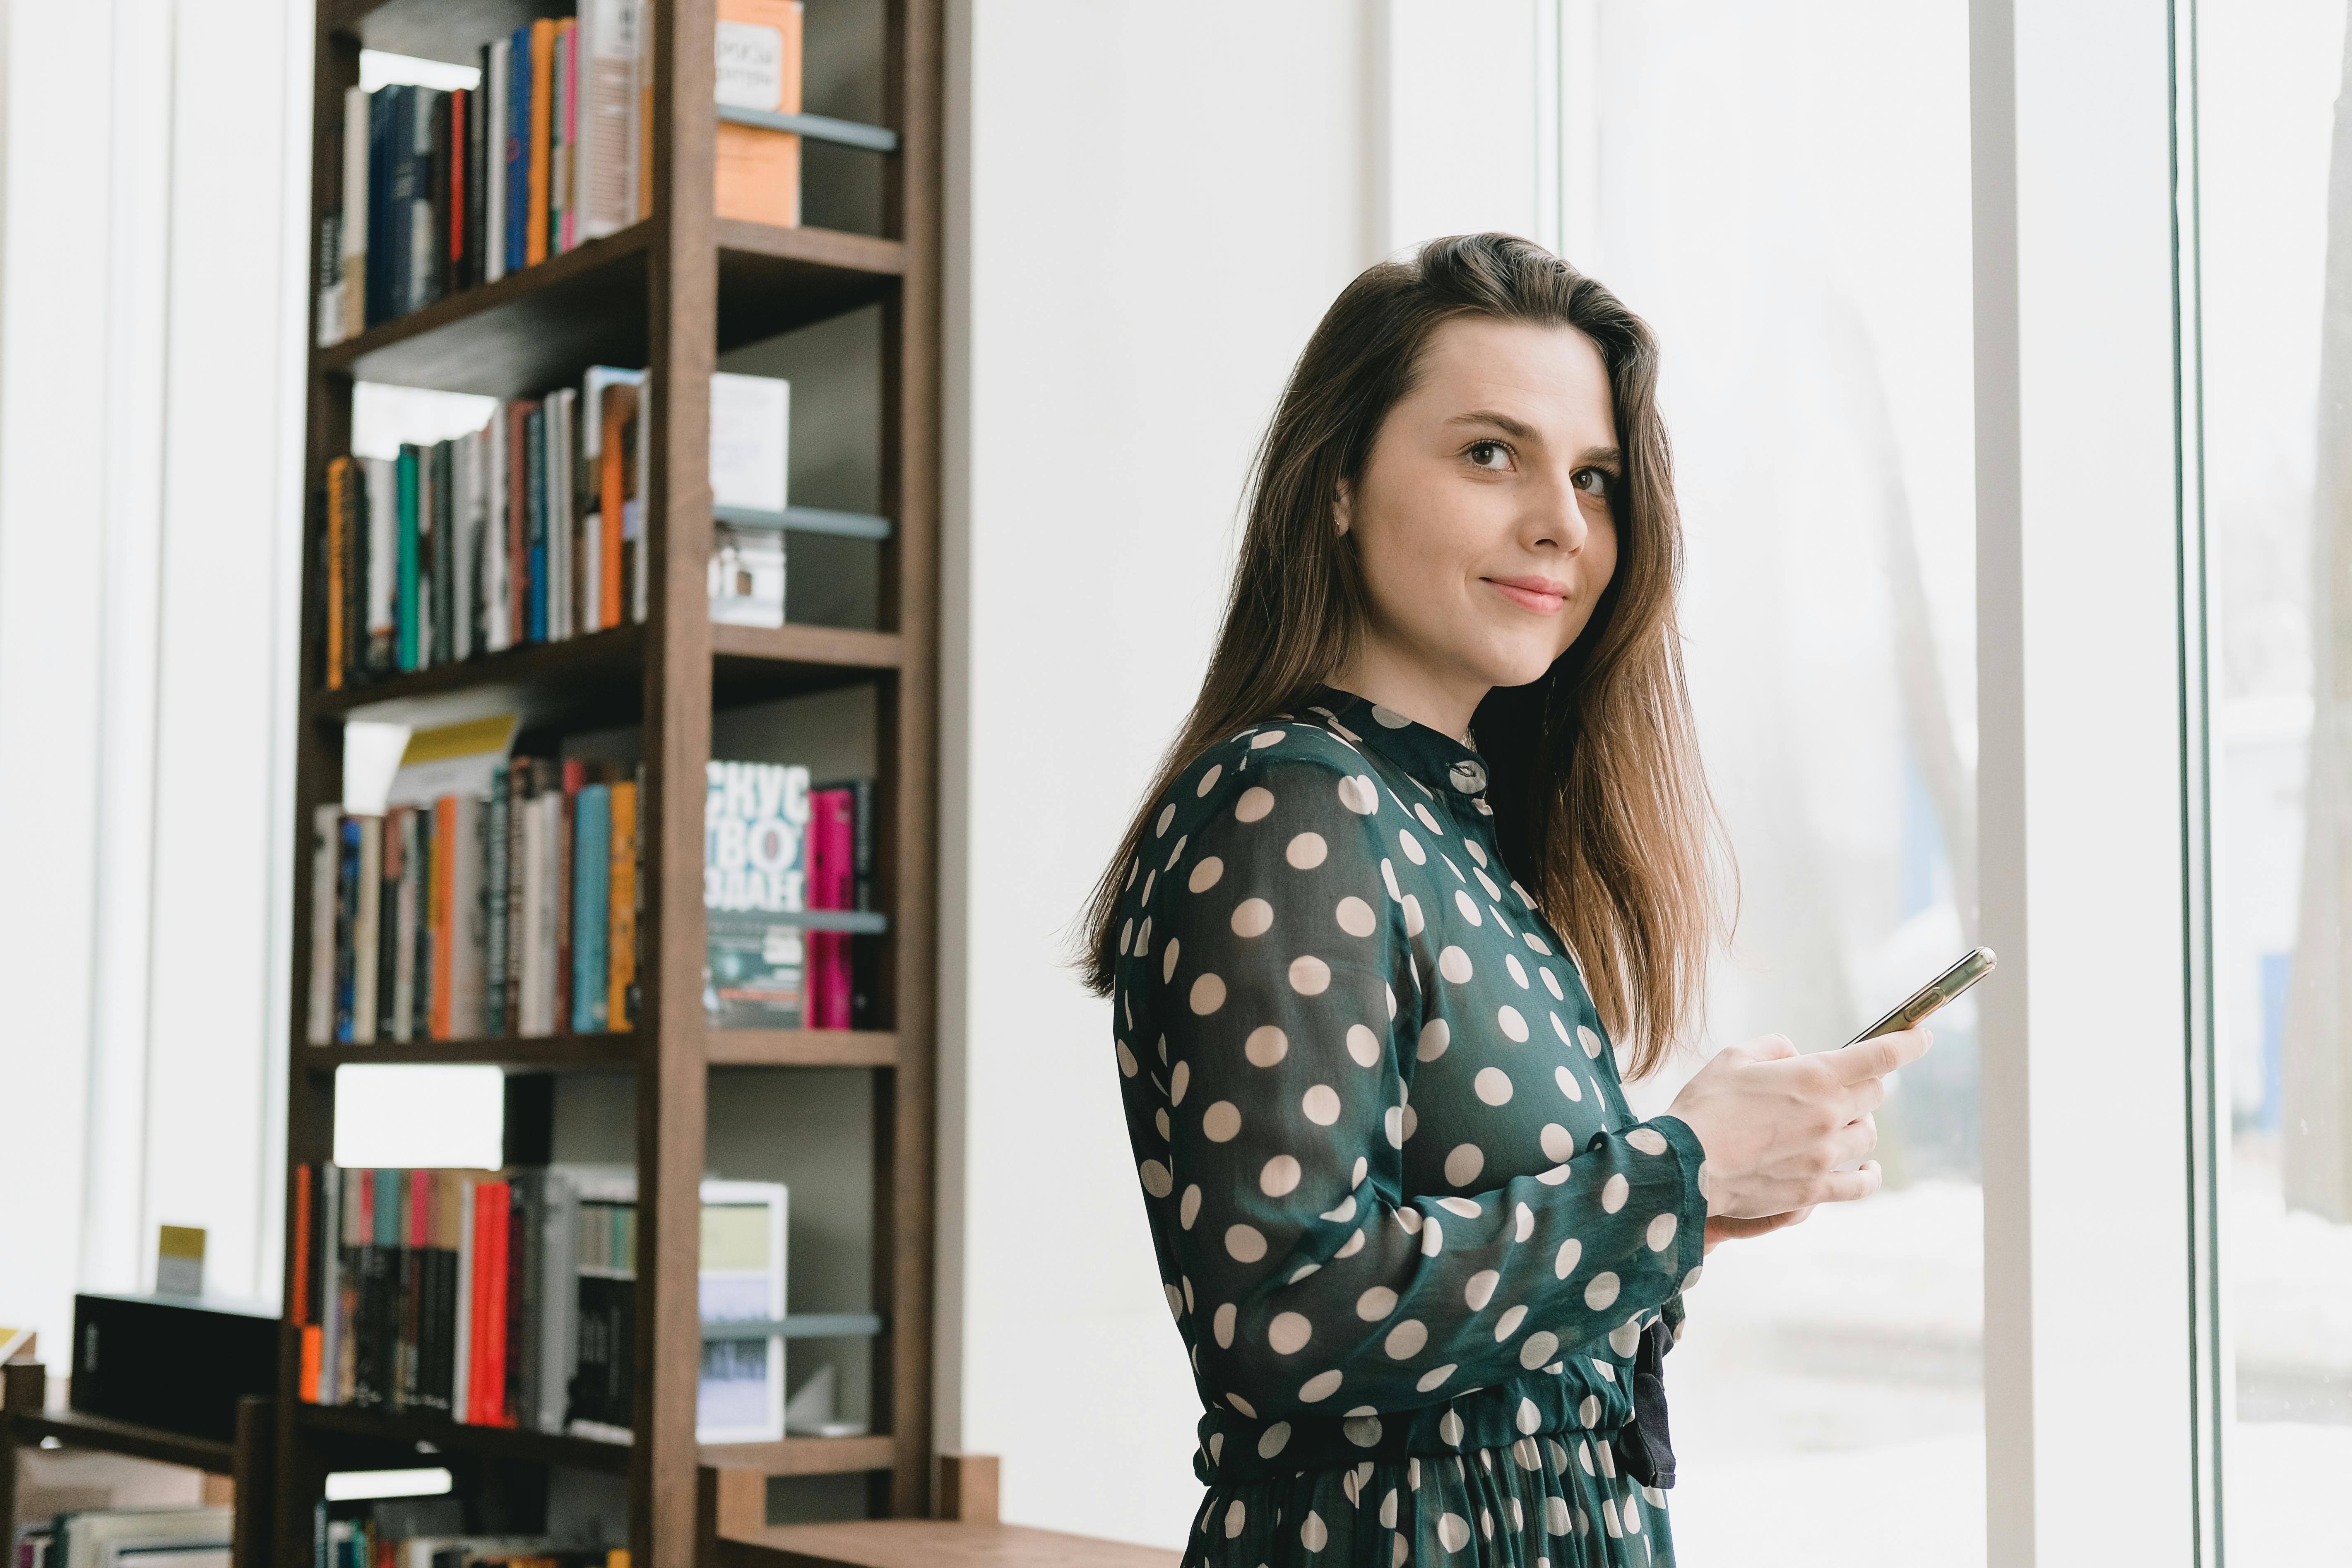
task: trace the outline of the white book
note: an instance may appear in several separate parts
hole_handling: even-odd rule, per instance
[[[392,459],[364,458],[369,537],[367,577],[366,620],[369,648],[393,649],[396,635],[395,610],[398,525],[396,472]]]
[[[369,198],[370,92],[354,86],[344,92],[343,206],[340,241],[342,262],[342,337],[357,336],[365,327]]]
[[[488,100],[485,197],[485,281],[494,281],[506,275],[507,200],[507,166],[505,152],[509,124],[510,38],[495,39],[488,47],[488,80],[483,84]]]
[[[644,16],[641,0],[583,0],[579,7],[577,78],[579,97],[573,155],[573,232],[575,243],[611,235],[635,220],[638,125],[637,58]]]
[[[111,1564],[153,1563],[169,1548],[192,1562],[205,1560],[197,1554],[210,1551],[224,1566],[231,1542],[232,1509],[222,1507],[193,1510],[137,1510],[81,1511],[63,1516],[64,1553],[61,1559],[53,1552],[50,1561],[59,1568],[110,1568]]]
[[[785,1316],[787,1189],[781,1184],[705,1180],[703,1184],[698,1277],[699,1315],[704,1323],[772,1321]],[[697,1439],[705,1443],[778,1441],[784,1436],[784,1342],[780,1336],[725,1342],[737,1353],[724,1357],[705,1356],[698,1381]]]
[[[485,489],[486,516],[483,552],[484,637],[486,651],[496,652],[512,646],[513,639],[509,612],[511,593],[510,559],[509,551],[508,420],[507,405],[500,402],[487,430]]]
[[[631,574],[629,591],[631,617],[635,623],[643,624],[647,619],[649,534],[646,500],[653,417],[654,384],[649,375],[640,383],[640,396],[636,430],[635,483],[625,510],[624,548]]]
[[[542,802],[531,802],[524,806],[522,834],[523,869],[521,879],[522,908],[517,949],[520,969],[518,990],[519,1033],[530,1038],[551,1034],[552,996],[550,970],[553,951],[551,910],[546,895],[550,844]]]
[[[488,814],[485,800],[465,793],[455,797],[452,831],[454,835],[449,922],[448,1025],[452,1039],[474,1039],[482,1036],[485,989],[484,937],[481,916],[484,857],[479,847]]]
[[[716,372],[710,377],[709,420],[709,474],[714,504],[781,513],[788,503],[790,384],[783,379]]]
[[[341,827],[341,806],[331,804],[314,807],[311,942],[306,1037],[309,1044],[323,1046],[332,1043],[336,984],[335,963]]]
[[[476,1182],[467,1179],[460,1183],[458,1238],[453,1331],[454,1348],[449,1414],[455,1423],[465,1424],[468,1420],[471,1365],[470,1352],[471,1302],[475,1245]]]

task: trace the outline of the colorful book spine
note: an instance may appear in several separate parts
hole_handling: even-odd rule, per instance
[[[606,1005],[608,1026],[616,1032],[632,1029],[635,1016],[636,951],[639,836],[638,816],[639,786],[633,779],[614,784],[610,795],[611,848],[609,866],[608,984]]]
[[[572,1030],[577,1033],[604,1032],[609,1016],[608,942],[611,909],[609,882],[612,855],[611,786],[600,784],[583,786],[576,798],[572,936]]]

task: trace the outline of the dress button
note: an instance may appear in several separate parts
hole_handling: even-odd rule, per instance
[[[1486,787],[1487,776],[1483,765],[1475,761],[1465,760],[1454,763],[1449,772],[1449,780],[1454,789],[1465,795],[1476,795]]]

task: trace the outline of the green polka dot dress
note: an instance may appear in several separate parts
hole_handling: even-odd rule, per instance
[[[1324,688],[1300,708],[1217,745],[1189,766],[1154,811],[1123,895],[1114,1000],[1117,1063],[1163,1284],[1205,1405],[1195,1469],[1209,1488],[1185,1560],[1188,1566],[1670,1564],[1665,1493],[1622,1474],[1611,1438],[1629,1419],[1635,1349],[1653,1322],[1680,1323],[1680,1295],[1697,1277],[1705,1227],[1697,1141],[1676,1119],[1633,1120],[1577,963],[1500,859],[1480,759],[1460,743],[1359,698]]]

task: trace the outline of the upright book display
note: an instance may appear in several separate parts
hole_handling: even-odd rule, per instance
[[[329,1470],[414,1465],[425,1447],[462,1476],[555,1466],[626,1477],[631,1562],[647,1568],[707,1560],[712,1542],[702,1499],[764,1476],[864,1475],[873,1512],[920,1516],[929,1506],[939,254],[940,0],[882,0],[877,125],[800,113],[798,58],[820,58],[828,37],[791,3],[681,0],[318,0],[313,196],[322,218],[369,175],[355,89],[362,47],[478,68],[521,37],[591,38],[594,58],[577,60],[581,156],[593,160],[576,210],[512,194],[533,169],[494,156],[492,110],[512,110],[503,88],[446,107],[416,145],[447,138],[448,198],[436,222],[455,248],[412,268],[404,300],[326,292],[379,276],[393,209],[321,231],[310,289],[334,323],[309,357],[306,476],[310,504],[299,736],[288,1131],[288,1279],[277,1390],[272,1561],[285,1568],[313,1560]],[[563,1425],[455,1420],[430,1397],[405,1406],[319,1402],[320,1289],[311,1183],[332,1163],[337,1067],[378,1062],[492,1064],[537,1073],[626,1072],[635,1096],[634,1204],[603,1289],[632,1291],[622,1346],[598,1346],[595,1368],[625,1370],[625,1429],[576,1408]],[[626,1031],[574,1008],[545,1032],[467,1033],[468,1011],[364,1043],[314,1026],[316,940],[314,832],[343,802],[342,725],[357,718],[429,727],[509,709],[521,713],[528,755],[592,732],[635,731],[640,767],[612,781],[635,783],[635,1019]],[[366,380],[528,401],[581,383],[594,367],[643,368],[642,611],[626,605],[613,570],[571,635],[535,640],[504,630],[446,657],[383,660],[362,680],[369,608],[348,565],[350,506],[352,384]],[[881,307],[880,516],[850,520],[878,541],[877,629],[713,623],[709,584],[714,542],[709,389],[720,353],[872,304]],[[825,888],[803,921],[831,933],[815,945],[831,1016],[877,1026],[718,1028],[705,1008],[704,813],[713,709],[857,686],[873,689],[875,775],[858,797],[824,789]],[[872,1311],[709,1332],[698,1301],[712,1068],[855,1068],[873,1074]],[[786,1344],[795,1335],[872,1335],[870,1432],[698,1444],[697,1397],[715,1343]],[[818,142],[856,149],[879,167],[880,235],[800,226],[803,152]],[[793,183],[765,222],[721,215],[763,156]],[[625,57],[614,17],[640,19],[632,191],[618,142]],[[790,18],[772,59],[792,79],[754,105],[747,81],[771,67],[743,38],[771,11]],[[730,529],[835,528],[846,515],[728,508]],[[520,266],[489,237],[499,212],[525,218]],[[530,224],[571,225],[534,247]],[[547,1163],[509,1145],[510,1170]],[[465,931],[436,914],[420,930]]]

